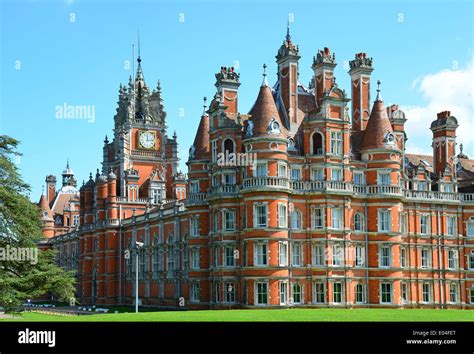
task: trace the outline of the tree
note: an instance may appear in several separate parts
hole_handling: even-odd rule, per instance
[[[28,195],[30,188],[22,179],[17,167],[12,161],[12,157],[21,155],[15,150],[19,142],[8,136],[0,135],[0,306],[7,310],[14,310],[28,299],[36,298],[49,293],[59,300],[67,300],[74,295],[74,286],[75,282],[73,274],[65,271],[54,263],[54,252],[50,250],[38,250],[38,243],[41,239],[41,233],[40,208],[29,200]],[[13,259],[9,256],[19,250],[26,250],[31,255],[38,255],[27,259]]]

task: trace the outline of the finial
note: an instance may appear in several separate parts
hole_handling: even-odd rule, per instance
[[[139,64],[139,66],[141,62],[140,51],[140,39],[139,30],[137,30],[138,42],[138,54],[137,61]]]
[[[463,145],[461,142],[460,147],[460,154],[464,153],[463,152]]]
[[[290,22],[288,17],[287,24],[287,28],[286,41],[289,42],[291,41],[290,30]]]
[[[108,136],[106,135],[104,140],[104,144],[108,144],[109,143]]]
[[[93,177],[92,176],[92,172],[90,172],[89,178],[91,181]]]
[[[43,183],[42,188],[42,195],[45,195],[45,187]]]
[[[173,140],[174,138],[176,141],[177,135],[176,130],[174,130],[173,136]]]
[[[69,169],[69,158],[67,158],[67,164],[66,168]]]
[[[160,92],[161,92],[161,84],[160,80],[158,80],[157,87],[157,91]]]
[[[269,86],[267,79],[267,66],[264,62],[263,67],[263,76],[264,78],[262,83],[262,87],[265,86]]]
[[[206,103],[207,101],[207,97],[204,96],[203,99],[203,115],[205,114],[207,107]]]
[[[380,85],[381,83],[379,79],[377,82],[377,95],[375,101],[382,101],[382,99],[380,93],[381,89],[380,91]]]

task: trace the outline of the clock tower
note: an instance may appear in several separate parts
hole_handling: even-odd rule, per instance
[[[178,174],[177,139],[167,137],[166,114],[164,110],[160,81],[152,92],[145,81],[141,63],[143,59],[139,56],[137,60],[138,65],[135,78],[130,77],[127,87],[120,83],[118,105],[114,119],[114,138],[110,143],[107,138],[104,142],[104,158],[102,171],[107,174],[111,169],[117,177],[116,185],[118,197],[143,201],[147,198],[150,203],[155,204],[167,198],[172,198],[169,192],[173,177]],[[134,175],[133,186],[130,185],[130,175]]]

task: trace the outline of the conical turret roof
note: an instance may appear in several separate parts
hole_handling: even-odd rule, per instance
[[[194,159],[190,155],[190,159],[199,160],[206,160],[210,159],[209,134],[209,116],[204,113],[201,118],[201,119],[194,141],[192,149],[194,149]]]
[[[365,130],[361,146],[361,150],[369,149],[386,148],[390,143],[388,137],[389,133],[393,135],[393,129],[389,119],[387,113],[380,95],[380,89],[377,89],[378,93],[373,105],[366,129]]]

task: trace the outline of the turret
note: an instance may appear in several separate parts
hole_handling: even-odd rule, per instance
[[[228,67],[222,66],[220,71],[216,75],[215,73],[216,81],[215,85],[218,93],[222,99],[222,103],[227,107],[226,110],[227,113],[238,113],[238,88],[240,84],[239,80],[240,76],[235,70],[234,67]]]
[[[313,80],[315,89],[316,100],[319,105],[324,96],[329,92],[334,81],[334,69],[336,66],[336,61],[334,52],[332,56],[329,48],[325,47],[323,50],[319,50],[316,56],[317,57],[313,57],[313,63],[312,68],[314,72]]]
[[[299,60],[300,58],[298,46],[293,43],[291,39],[289,24],[288,22],[286,37],[278,51],[276,58],[278,66],[278,82],[280,89],[281,98],[283,102],[288,121],[289,128],[293,133],[298,127],[298,87],[299,65]]]
[[[54,236],[54,224],[53,215],[48,202],[46,195],[43,193],[40,198],[39,205],[41,212],[42,234],[43,238],[44,237],[50,238]]]
[[[448,173],[455,174],[455,169],[454,167],[456,151],[455,147],[456,143],[456,130],[458,126],[457,119],[453,116],[451,116],[451,111],[444,111],[437,114],[437,119],[433,121],[430,128],[433,133],[433,142],[432,140],[433,155],[434,171],[438,177]]]
[[[349,72],[351,79],[351,90],[352,112],[352,131],[361,131],[366,128],[370,113],[370,76],[373,70],[372,63],[372,58],[370,58],[364,53],[359,53],[355,55],[355,59],[349,62],[350,68]]]
[[[57,179],[56,181],[56,176],[52,175],[48,175],[46,178],[45,183],[46,181],[46,198],[49,205],[51,205],[51,204],[55,197],[56,193],[56,185]]]

